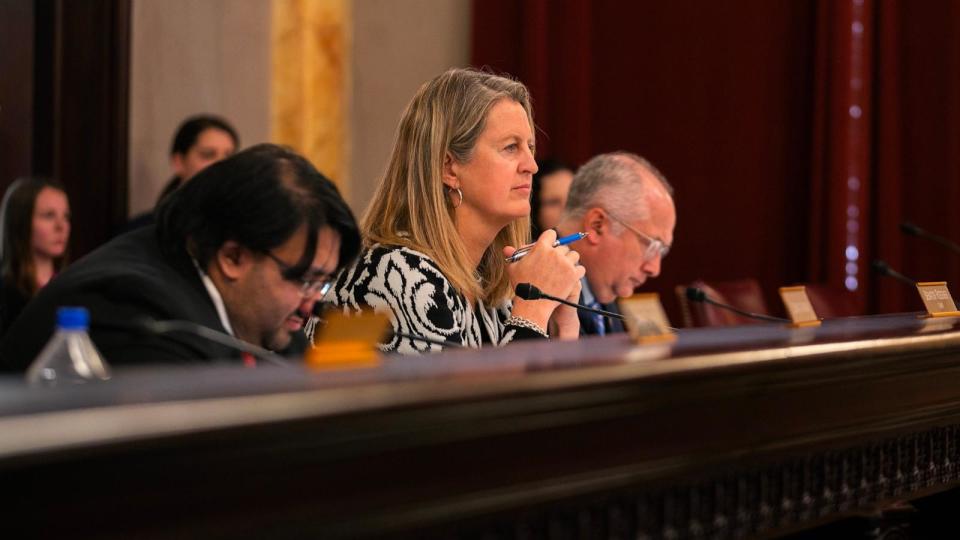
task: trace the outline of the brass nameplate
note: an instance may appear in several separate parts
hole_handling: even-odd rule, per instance
[[[947,283],[945,282],[920,282],[916,283],[918,291],[930,317],[937,317],[960,316],[960,312],[958,312],[954,301],[947,287]]]
[[[342,368],[371,367],[379,365],[379,352],[377,346],[386,334],[390,325],[389,317],[385,314],[366,311],[348,316],[340,311],[329,310],[324,317],[323,327],[318,328],[314,343],[306,352],[305,360],[308,366],[319,368]]]
[[[804,286],[779,287],[779,293],[792,322],[789,326],[796,328],[801,327],[819,326],[821,323],[809,299]]]
[[[618,305],[621,313],[624,317],[624,324],[630,336],[636,343],[643,344],[672,341],[676,341],[676,336],[671,330],[668,320],[657,293],[639,293],[632,296],[618,300]]]

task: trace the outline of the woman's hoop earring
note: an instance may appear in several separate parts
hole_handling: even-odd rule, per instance
[[[448,188],[448,192],[450,193],[450,197],[453,208],[457,208],[462,205],[463,200],[463,196],[462,192],[460,188]],[[453,204],[453,193],[455,190],[458,195],[460,200],[455,204]]]

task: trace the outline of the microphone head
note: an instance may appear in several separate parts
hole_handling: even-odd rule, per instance
[[[707,297],[705,292],[701,289],[697,287],[687,287],[686,292],[686,296],[689,301],[696,302],[704,302]]]
[[[891,269],[887,263],[883,260],[875,259],[871,264],[872,269],[878,274],[883,275],[890,275]]]
[[[902,221],[899,226],[900,230],[905,234],[916,236],[920,236],[924,232],[921,228],[916,225],[912,223],[907,221]]]
[[[519,297],[526,300],[536,300],[541,298],[542,292],[536,287],[529,283],[518,283],[515,288],[515,294]]]

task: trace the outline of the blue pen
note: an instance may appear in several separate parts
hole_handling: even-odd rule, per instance
[[[564,246],[585,238],[590,233],[584,232],[579,232],[558,239],[553,243],[553,247]],[[527,255],[536,244],[529,244],[517,249],[512,256],[505,258],[506,262],[511,263],[515,262]]]

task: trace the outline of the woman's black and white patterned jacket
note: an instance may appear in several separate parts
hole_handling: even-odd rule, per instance
[[[495,308],[484,306],[480,300],[472,311],[466,298],[457,292],[431,258],[410,248],[376,244],[363,252],[357,262],[341,274],[335,286],[333,303],[348,314],[365,308],[388,314],[394,331],[466,347],[478,348],[485,344],[504,345],[514,340],[544,337],[532,330],[503,323],[510,317],[509,304]],[[414,354],[440,351],[443,347],[438,344],[394,336],[380,346],[381,351]]]

